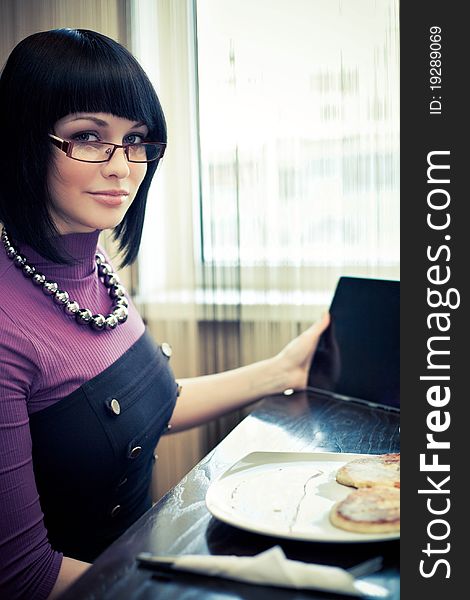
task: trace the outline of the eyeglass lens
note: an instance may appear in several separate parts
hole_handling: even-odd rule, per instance
[[[112,145],[93,143],[83,143],[75,142],[71,152],[71,157],[78,160],[97,162],[103,161],[107,161],[113,152],[114,146]],[[159,157],[161,150],[159,146],[155,144],[134,144],[126,147],[127,156],[130,161],[141,162],[146,162],[155,160]]]

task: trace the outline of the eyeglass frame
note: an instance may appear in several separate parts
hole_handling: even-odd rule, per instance
[[[129,159],[129,153],[128,148],[136,144],[129,144],[121,145],[108,142],[91,142],[94,144],[100,144],[109,146],[113,146],[113,149],[106,160],[98,160],[94,161],[79,159],[72,156],[71,155],[73,148],[76,142],[72,141],[68,141],[49,133],[50,140],[57,148],[65,153],[68,158],[81,162],[96,164],[109,162],[114,155],[117,148],[123,148],[127,161],[131,163],[140,164],[145,164],[159,160],[163,157],[166,147],[166,143],[162,142],[139,142],[139,145],[155,145],[160,147],[161,151],[161,155],[156,157],[155,159],[144,161],[137,161]]]

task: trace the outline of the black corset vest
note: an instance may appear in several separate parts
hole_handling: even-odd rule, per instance
[[[129,350],[107,369],[55,404],[30,416],[34,471],[46,528],[52,547],[67,556],[91,562],[151,506],[150,487],[155,447],[161,435],[166,429],[176,402],[177,386],[166,357],[146,331]]]

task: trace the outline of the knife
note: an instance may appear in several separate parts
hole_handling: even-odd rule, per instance
[[[167,572],[169,570],[174,573],[178,572],[195,573],[200,575],[213,577],[214,575],[202,573],[201,571],[193,570],[189,566],[177,564],[177,559],[188,555],[174,556],[156,556],[147,552],[138,554],[136,559],[142,567],[148,568],[154,570],[163,570]],[[355,578],[352,584],[350,595],[365,596],[372,599],[384,599],[388,597],[390,593],[386,588],[380,585],[361,580]],[[379,563],[379,559],[372,559],[372,560],[352,568],[351,573],[352,575],[355,569],[363,575],[367,572],[373,572],[366,568],[369,563],[375,572]],[[263,585],[275,585],[268,582]],[[343,591],[337,593],[346,593]]]

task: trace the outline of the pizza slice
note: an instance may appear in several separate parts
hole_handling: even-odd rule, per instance
[[[400,488],[400,453],[392,453],[355,459],[347,463],[337,470],[336,481],[341,484],[348,486],[359,488],[378,486],[388,486],[394,488]]]
[[[352,492],[344,499],[333,506],[330,512],[330,520],[333,525],[347,531],[359,533],[392,533],[400,531],[400,489],[388,486],[376,486],[358,489]]]

